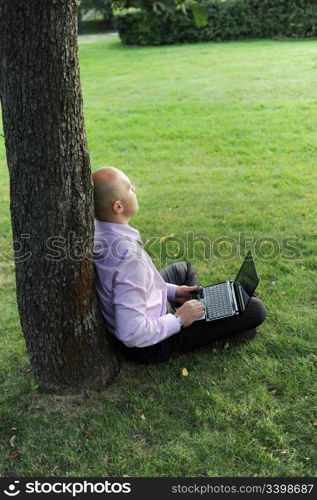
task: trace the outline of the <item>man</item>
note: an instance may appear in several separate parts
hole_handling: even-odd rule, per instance
[[[96,285],[103,315],[113,336],[118,340],[118,345],[128,358],[141,363],[161,362],[167,360],[171,354],[187,352],[206,345],[221,338],[236,337],[243,332],[253,329],[265,320],[265,309],[259,298],[253,297],[246,310],[241,316],[209,322],[203,320],[197,321],[204,313],[204,305],[191,297],[197,286],[197,276],[189,263],[182,262],[171,265],[159,273],[147,253],[143,250],[139,232],[128,224],[139,208],[134,185],[124,173],[112,167],[102,167],[92,174],[94,190],[95,226],[94,259],[97,278]]]

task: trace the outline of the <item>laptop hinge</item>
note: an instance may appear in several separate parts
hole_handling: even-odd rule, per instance
[[[237,303],[236,296],[235,286],[234,282],[230,281],[229,284],[231,289],[232,305],[233,309],[235,312],[239,312],[240,311],[239,306]]]
[[[245,309],[245,303],[241,290],[241,286],[239,283],[235,282],[232,283],[234,283],[235,293],[236,298],[237,296],[239,312],[243,312]]]

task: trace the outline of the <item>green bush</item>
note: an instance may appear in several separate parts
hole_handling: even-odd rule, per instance
[[[131,12],[120,13],[115,16],[115,21],[122,43],[129,45],[157,45],[186,42],[213,41],[254,38],[279,38],[283,37],[292,38],[305,38],[317,36],[317,0],[201,0],[200,2],[206,12],[208,21],[206,27],[198,28],[194,22],[193,16],[190,11],[185,15],[179,12],[158,17],[153,14],[146,13],[140,10]]]

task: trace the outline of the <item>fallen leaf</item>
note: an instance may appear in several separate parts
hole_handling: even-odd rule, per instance
[[[19,429],[16,427],[11,427],[10,430],[14,430],[14,431]]]
[[[313,424],[315,426],[317,426],[317,419],[316,419]]]
[[[186,369],[188,368],[183,368],[182,371],[182,376],[188,376],[189,374],[188,370]]]
[[[233,467],[235,467],[236,463],[235,465],[235,462],[230,462],[228,465],[228,466]]]
[[[80,431],[83,435],[88,436],[89,436],[93,433],[89,430],[82,430]]]
[[[7,455],[6,456],[7,459],[11,459],[18,458],[20,456],[20,452],[16,450],[16,451],[13,452]]]
[[[16,435],[13,435],[10,440],[10,445],[13,447],[15,447],[14,442],[16,438]]]
[[[146,418],[144,414],[142,414],[140,418],[144,421],[146,420]]]
[[[228,349],[229,347],[229,342],[226,342],[223,347],[223,349]]]
[[[262,445],[261,450],[265,451],[269,449],[268,446],[263,446]]]
[[[163,243],[169,239],[174,238],[175,236],[174,234],[170,234],[168,235],[162,236],[160,239],[160,243]]]
[[[226,367],[222,366],[220,367],[223,372],[227,372],[228,370]]]

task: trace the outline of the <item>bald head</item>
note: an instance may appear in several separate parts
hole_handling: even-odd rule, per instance
[[[99,168],[92,173],[93,182],[95,187],[98,187],[104,184],[109,184],[116,181],[120,177],[121,171],[111,166],[107,166]]]
[[[127,208],[129,213],[130,218],[138,208],[136,200],[134,187],[127,176],[122,171],[110,166],[106,166],[98,169],[92,173],[94,196],[94,202],[95,216],[98,220],[113,222],[121,222],[121,217],[127,215]],[[133,197],[135,200],[135,208],[132,214],[130,214],[131,210],[131,195],[130,191],[133,187]]]

